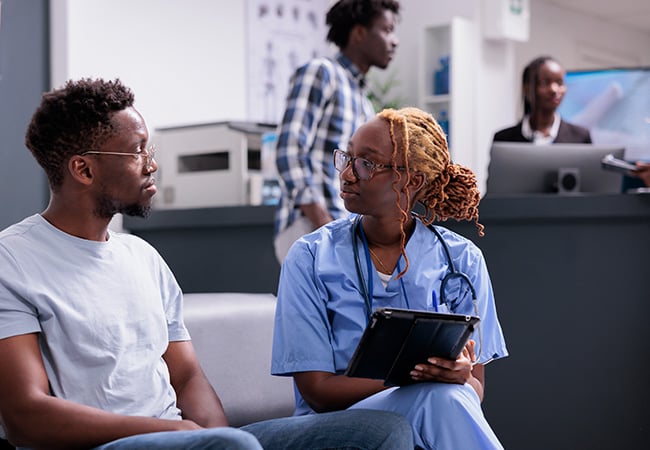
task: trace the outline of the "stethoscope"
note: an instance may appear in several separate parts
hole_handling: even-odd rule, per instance
[[[365,304],[368,323],[373,311],[373,301],[372,297],[373,287],[372,264],[369,252],[369,245],[361,224],[362,216],[359,215],[354,218],[352,237],[352,246],[355,259],[355,263],[357,274]],[[439,298],[440,305],[445,305],[450,313],[453,313],[451,302],[447,299],[446,292],[446,287],[449,282],[454,279],[459,279],[467,284],[471,293],[475,316],[479,316],[476,291],[470,278],[464,273],[457,270],[453,262],[449,248],[439,231],[431,223],[426,227],[431,230],[436,236],[442,245],[448,265],[449,269],[448,273],[442,279],[440,287]],[[360,256],[357,243],[357,236],[360,236],[366,255],[367,270],[369,280],[366,282],[362,269]],[[411,309],[402,279],[400,279],[401,287],[406,304],[407,309]],[[479,353],[476,358],[478,360],[482,346],[482,340],[481,331],[479,325]],[[437,311],[437,306],[434,300],[434,307]],[[398,260],[398,271],[400,269]]]

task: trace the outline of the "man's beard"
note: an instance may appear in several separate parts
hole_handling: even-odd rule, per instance
[[[146,218],[150,215],[151,209],[151,205],[131,204],[126,204],[113,200],[105,195],[98,199],[95,211],[96,215],[101,218],[111,219],[116,214],[120,213],[129,216],[133,216]]]

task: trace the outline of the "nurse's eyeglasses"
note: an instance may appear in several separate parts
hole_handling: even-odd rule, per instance
[[[337,171],[342,172],[351,164],[353,173],[357,179],[366,181],[371,179],[377,170],[386,169],[396,169],[401,171],[405,170],[405,167],[376,163],[367,159],[359,157],[351,157],[348,153],[336,148],[333,155],[334,165]]]

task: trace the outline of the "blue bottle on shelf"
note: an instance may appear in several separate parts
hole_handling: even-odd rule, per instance
[[[434,95],[444,95],[449,93],[449,56],[447,55],[439,58],[439,67],[434,73]]]
[[[450,145],[449,140],[449,122],[448,115],[447,111],[443,109],[439,113],[437,119],[437,121],[440,126],[443,130],[447,138],[447,142],[449,148]]]
[[[267,132],[262,134],[261,143],[261,170],[263,179],[261,193],[261,203],[264,205],[278,205],[281,194],[281,188],[279,182],[279,178],[275,164],[275,157],[278,134],[274,132]]]

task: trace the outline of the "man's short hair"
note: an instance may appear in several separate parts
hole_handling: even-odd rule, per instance
[[[111,81],[85,78],[76,81],[70,80],[63,87],[43,94],[40,105],[34,113],[26,131],[25,143],[39,164],[46,172],[50,186],[54,190],[62,185],[64,173],[64,167],[71,156],[92,150],[96,151],[115,131],[111,121],[113,114],[132,106],[134,102],[134,93],[118,79]]]
[[[328,41],[333,43],[342,49],[347,45],[350,32],[355,25],[361,25],[365,27],[370,27],[374,19],[381,15],[386,10],[392,11],[395,15],[399,15],[400,3],[396,0],[340,0],[331,7],[326,16],[326,23],[329,27],[327,38]]]

